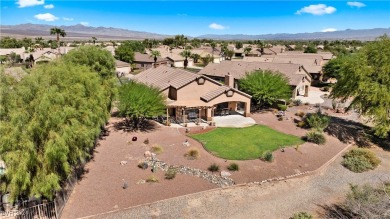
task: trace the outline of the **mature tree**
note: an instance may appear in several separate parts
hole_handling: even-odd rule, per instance
[[[174,41],[176,41],[172,38],[165,38],[162,43],[164,44],[162,45],[168,45],[166,46],[174,45]]]
[[[105,78],[109,78],[114,76],[115,68],[115,61],[110,52],[102,48],[90,45],[85,45],[87,46],[82,46],[74,49],[68,52],[63,58],[65,62],[81,65],[87,66],[96,72],[99,73],[100,77]]]
[[[43,38],[42,37],[39,37],[35,38],[35,44],[38,44],[41,51],[42,50],[43,50],[45,43]]]
[[[92,41],[94,45],[95,45],[95,44],[97,40],[97,38],[96,37],[92,37]]]
[[[22,60],[20,55],[15,53],[16,52],[11,52],[11,53],[8,57],[8,59],[11,64],[16,63],[20,63]]]
[[[128,124],[133,124],[136,129],[139,125],[145,118],[153,117],[164,114],[165,107],[165,96],[160,92],[158,88],[153,88],[141,83],[134,82],[130,82],[122,85],[119,89],[119,101],[118,108],[121,116],[125,117]]]
[[[7,89],[15,99],[13,109],[8,109],[8,113],[3,110],[0,120],[0,153],[7,166],[6,174],[0,182],[2,191],[10,192],[12,200],[21,195],[28,197],[35,196],[41,196],[51,199],[60,186],[61,181],[65,180],[72,168],[87,157],[101,128],[107,120],[109,115],[108,106],[110,102],[104,89],[101,85],[101,78],[89,68],[82,66],[55,61],[43,66],[34,67],[30,75],[26,76],[18,83]]]
[[[50,35],[56,35],[57,44],[58,48],[58,54],[60,54],[60,36],[63,37],[67,36],[66,35],[66,32],[62,29],[55,27],[56,28],[51,28],[50,31]]]
[[[26,51],[31,51],[33,50],[32,46],[33,42],[31,38],[28,38],[26,37],[22,39],[23,45],[24,46]]]
[[[184,69],[186,69],[188,65],[188,59],[191,55],[191,51],[187,50],[183,50],[180,54],[181,56],[185,58],[184,63]]]
[[[134,52],[130,45],[124,44],[120,44],[115,50],[115,58],[122,61],[126,62],[131,63],[134,61]]]
[[[363,47],[357,54],[349,56],[341,65],[340,76],[331,94],[332,97],[341,98],[344,102],[349,98],[353,98],[352,102],[349,108],[353,108],[357,110],[362,114],[369,117],[375,125],[375,134],[381,137],[387,137],[390,131],[390,40],[386,35],[373,42],[369,43]]]
[[[235,47],[236,49],[240,49],[243,48],[243,43],[240,41],[239,41],[235,43]]]
[[[210,43],[210,47],[212,48],[212,55],[214,55],[214,51],[216,47],[216,43],[213,41]]]
[[[191,56],[191,57],[194,61],[194,63],[198,63],[198,60],[202,57],[200,55],[196,53],[192,53]]]
[[[184,46],[186,41],[186,37],[183,36],[185,35],[176,35],[174,41],[175,46],[176,48],[180,46]]]
[[[252,48],[250,47],[245,47],[244,49],[244,53],[247,55],[251,52]]]
[[[341,67],[344,63],[345,62],[349,60],[349,57],[344,56],[340,56],[340,57],[331,60],[324,65],[323,68],[324,77],[330,78],[334,78],[338,79],[340,76],[341,72]]]
[[[225,53],[225,57],[228,57],[229,59],[230,61],[234,55],[234,51],[232,50],[226,50]]]
[[[209,54],[208,53],[205,57],[201,57],[201,59],[204,65],[207,66],[209,63],[214,61],[214,57]]]
[[[312,44],[308,45],[304,50],[304,53],[317,53],[317,48]]]
[[[201,45],[201,41],[199,39],[195,38],[193,40],[192,38],[191,45],[191,46],[195,48],[199,48]]]
[[[291,94],[292,90],[289,84],[289,80],[282,74],[277,72],[273,72],[268,70],[260,70],[249,73],[247,73],[245,77],[239,81],[239,87],[244,91],[251,95],[253,99],[258,105],[262,107],[271,105],[281,99],[287,99],[291,98]]]
[[[18,40],[14,38],[6,37],[2,37],[0,40],[0,48],[21,48],[23,45],[22,41]]]
[[[257,45],[259,49],[260,47],[260,53],[263,54],[264,54],[264,49],[266,45],[264,41],[259,40],[258,42],[257,40]]]
[[[151,57],[155,58],[154,59],[154,63],[158,62],[157,61],[157,57],[161,57],[161,55],[160,51],[155,50],[151,51],[150,56]]]

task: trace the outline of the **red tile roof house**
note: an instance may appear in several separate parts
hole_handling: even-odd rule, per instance
[[[157,87],[167,98],[166,102],[167,106],[166,114],[168,118],[179,123],[185,123],[191,121],[199,122],[202,120],[211,121],[213,116],[220,114],[226,114],[236,112],[241,112],[245,117],[250,115],[251,96],[232,87],[234,80],[230,75],[226,75],[226,80],[225,85],[206,76],[192,73],[181,69],[164,66],[159,67],[146,70],[134,76],[132,80],[146,84],[150,86]]]
[[[246,74],[256,70],[266,70],[277,71],[285,75],[289,79],[289,83],[293,90],[292,93],[292,99],[295,99],[296,96],[309,96],[309,90],[312,78],[311,76],[303,66],[298,64],[282,63],[253,62],[232,61],[228,61],[218,64],[212,63],[208,65],[198,73],[206,76],[218,81],[223,81],[226,74],[230,74],[234,79],[234,87],[239,90],[238,84],[238,80],[244,77]]]

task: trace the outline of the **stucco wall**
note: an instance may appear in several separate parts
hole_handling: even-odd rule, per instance
[[[116,72],[123,72],[127,74],[130,73],[131,67],[130,69],[130,65],[129,67],[116,67]]]
[[[201,98],[200,97],[209,92],[218,88],[220,86],[207,80],[204,81],[206,82],[202,85],[199,85],[196,80],[187,85],[181,88],[177,91],[177,96],[178,100],[194,100],[192,99],[198,100]]]

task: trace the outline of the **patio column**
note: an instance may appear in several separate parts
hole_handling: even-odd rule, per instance
[[[245,117],[249,117],[250,115],[250,102],[245,102],[245,106],[243,107],[245,107],[244,111],[245,109],[244,114]]]
[[[166,126],[168,126],[169,122],[169,112],[167,111],[169,111],[167,107],[166,110],[166,118],[167,118],[166,122]]]
[[[183,123],[187,123],[185,121],[185,110],[183,107],[182,111],[182,115]]]
[[[199,108],[198,111],[198,123],[202,122],[201,121],[201,110],[203,109]]]

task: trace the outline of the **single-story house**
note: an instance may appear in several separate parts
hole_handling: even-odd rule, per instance
[[[134,63],[136,68],[145,70],[150,68],[154,66],[155,63],[156,65],[156,67],[162,65],[166,65],[170,62],[169,61],[167,58],[157,57],[156,64],[154,61],[154,57],[150,57],[150,55],[148,54],[144,54],[137,52],[136,52],[134,56],[134,60],[133,63]]]
[[[185,70],[163,66],[146,70],[134,76],[132,80],[146,84],[150,86],[156,87],[167,97],[166,101],[167,107],[166,113],[168,118],[181,123],[195,120],[196,121],[204,120],[211,121],[213,116],[233,112],[240,112],[245,116],[249,116],[250,112],[250,108],[251,96],[243,92],[238,90],[233,87],[234,79],[229,75],[225,75],[225,85],[206,76],[192,73]]]
[[[129,74],[131,71],[131,64],[129,63],[118,60],[115,60],[115,67],[117,75],[121,76],[124,75],[122,76]]]
[[[218,81],[224,81],[224,77],[228,74],[235,78],[234,85],[235,89],[239,89],[238,79],[245,77],[246,73],[252,72],[256,70],[270,70],[275,72],[279,72],[286,76],[289,80],[289,83],[293,90],[292,93],[292,97],[294,100],[296,96],[309,96],[309,89],[312,81],[312,77],[302,65],[289,63],[279,63],[257,62],[250,62],[229,61],[218,64],[212,63],[208,65],[198,73],[206,76]]]

